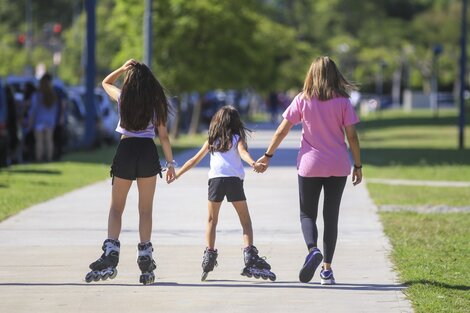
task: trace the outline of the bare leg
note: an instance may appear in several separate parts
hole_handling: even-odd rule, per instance
[[[46,156],[46,160],[47,162],[51,162],[52,161],[54,145],[53,144],[53,128],[46,128],[44,131],[44,139]]]
[[[35,153],[36,161],[39,162],[40,162],[43,156],[44,140],[44,131],[42,130],[36,130],[34,131],[35,143]]]
[[[121,231],[122,221],[122,214],[124,210],[127,197],[130,188],[132,184],[132,180],[128,180],[117,177],[114,177],[114,182],[112,188],[112,196],[111,203],[108,220],[108,238],[118,240]]]
[[[137,178],[137,185],[139,193],[139,226],[140,242],[147,242],[151,240],[152,226],[152,221],[153,203],[156,186],[156,176],[151,176],[153,177]]]
[[[241,225],[243,229],[243,239],[245,246],[245,247],[252,246],[253,244],[253,235],[252,224],[250,216],[248,209],[247,203],[244,199],[244,201],[240,201],[232,202],[232,204],[237,212]]]
[[[222,202],[215,202],[209,201],[208,204],[208,217],[206,227],[206,239],[207,247],[211,249],[215,249],[216,229],[218,221],[219,212]]]

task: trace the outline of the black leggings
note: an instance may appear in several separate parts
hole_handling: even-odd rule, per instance
[[[316,220],[318,212],[318,204],[321,190],[324,189],[324,200],[323,209],[324,229],[323,242],[324,262],[328,264],[332,262],[337,239],[339,210],[343,191],[345,186],[347,177],[306,177],[298,176],[300,207],[300,218],[303,235],[308,249],[312,248],[317,246],[318,233],[316,224]]]

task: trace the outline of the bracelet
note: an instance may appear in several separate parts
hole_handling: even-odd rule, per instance
[[[362,165],[356,166],[354,163],[354,169],[362,169]]]
[[[273,154],[264,153],[264,156],[269,157],[267,158],[272,158],[273,156]]]
[[[168,167],[172,167],[174,168],[178,166],[178,163],[174,160],[169,162],[168,161],[166,162],[165,167],[170,168]]]

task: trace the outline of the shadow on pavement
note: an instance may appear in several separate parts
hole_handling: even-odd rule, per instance
[[[303,284],[298,282],[288,281],[280,281],[276,282],[264,281],[250,281],[226,280],[207,280],[207,281],[199,283],[157,282],[151,285],[145,287],[196,287],[211,288],[215,287],[230,288],[263,288],[286,289],[322,289],[326,288],[330,289],[352,291],[350,290],[365,291],[399,291],[405,289],[406,286],[398,284],[340,284],[325,286],[323,286],[318,283]],[[102,286],[117,287],[138,287],[143,285],[136,283],[137,284],[101,283],[70,283],[66,282],[60,283],[42,283],[38,282],[30,283],[25,282],[23,283],[0,283],[0,286],[15,286],[22,287],[26,286],[47,287],[75,286],[80,287],[98,287]]]

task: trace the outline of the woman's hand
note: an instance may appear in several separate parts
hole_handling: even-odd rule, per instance
[[[360,184],[362,180],[362,169],[360,168],[354,168],[353,170],[352,177],[352,181],[354,186]]]

